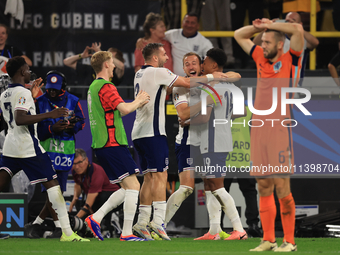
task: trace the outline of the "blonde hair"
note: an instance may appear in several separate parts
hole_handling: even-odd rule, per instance
[[[103,67],[103,63],[111,59],[112,57],[112,53],[108,51],[97,51],[91,58],[91,65],[94,70],[96,74],[102,71]]]

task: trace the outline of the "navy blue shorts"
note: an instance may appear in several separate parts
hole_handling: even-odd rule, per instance
[[[184,171],[194,170],[194,168],[195,158],[191,157],[191,146],[189,145],[181,145],[176,143],[175,146],[175,152],[177,161],[178,169],[178,173],[180,173]]]
[[[167,140],[166,136],[156,136],[154,137],[149,137],[137,139],[133,141],[133,143],[138,153],[141,167],[143,174],[150,172],[163,172],[168,169],[169,161],[168,155],[169,153],[168,147]]]
[[[123,146],[118,146],[114,147],[106,147],[94,150],[100,164],[105,171],[109,179],[112,184],[118,183],[128,176],[134,174],[138,174],[139,170],[131,155],[131,154],[127,147]]]
[[[202,154],[204,165],[204,167],[200,169],[201,171],[201,175],[205,178],[209,179],[212,178],[216,178],[225,177],[227,173],[228,170],[225,162],[227,157],[228,153],[223,152],[221,153],[208,153]]]
[[[18,158],[3,156],[2,157],[0,165],[0,169],[7,171],[11,176],[11,177],[21,170],[23,170],[29,179],[31,184],[35,184],[52,180],[58,177],[53,167],[51,161],[47,153],[43,153],[33,157],[25,158]]]
[[[56,170],[57,178],[58,181],[60,186],[61,191],[64,192],[66,191],[67,182],[69,171],[62,171]],[[46,189],[42,184],[41,186],[41,190],[42,192],[46,191]]]

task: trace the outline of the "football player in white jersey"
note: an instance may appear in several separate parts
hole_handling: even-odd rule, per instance
[[[132,132],[132,138],[135,147],[139,155],[141,167],[144,175],[144,180],[140,194],[140,201],[138,222],[133,228],[136,233],[146,239],[152,239],[147,227],[149,223],[151,214],[151,204],[153,205],[154,211],[154,216],[150,226],[159,236],[166,240],[170,240],[166,233],[164,226],[166,207],[166,190],[168,159],[168,149],[165,128],[165,113],[164,109],[167,90],[170,92],[173,86],[185,87],[187,88],[199,86],[199,82],[205,83],[215,79],[220,80],[227,80],[227,75],[220,72],[216,72],[207,76],[186,78],[174,74],[166,68],[162,68],[168,58],[162,44],[156,43],[149,43],[143,50],[143,55],[146,65],[141,68],[135,75],[134,86],[136,95],[141,90],[146,91],[150,96],[150,102],[142,108],[137,109],[136,116]]]
[[[58,181],[55,179],[57,176],[52,166],[50,158],[39,143],[36,130],[38,122],[48,118],[57,118],[67,116],[68,109],[64,108],[59,108],[52,111],[36,115],[35,106],[31,91],[23,86],[30,81],[31,74],[29,68],[24,58],[18,56],[10,59],[6,66],[7,71],[13,83],[9,85],[7,90],[2,93],[0,99],[2,112],[5,120],[8,126],[8,133],[5,139],[2,158],[0,164],[0,191],[10,180],[10,178],[22,169],[26,174],[30,180],[31,184],[42,183],[47,190],[48,196],[53,208],[57,213],[63,233],[59,241],[90,241],[87,239],[82,238],[72,231],[70,225],[65,203]]]
[[[192,194],[195,183],[192,170],[194,170],[194,165],[204,163],[193,162],[190,155],[195,151],[199,153],[195,159],[198,159],[200,154],[199,147],[199,136],[200,128],[198,125],[194,126],[189,126],[190,118],[199,113],[201,109],[200,94],[200,90],[196,88],[190,90],[183,87],[175,87],[172,92],[174,105],[177,111],[177,114],[180,122],[185,122],[185,127],[179,126],[179,131],[176,137],[175,146],[175,151],[177,160],[180,185],[178,189],[170,196],[167,202],[165,221],[165,226],[167,225],[179,208],[184,200],[190,195]],[[199,55],[193,52],[189,52],[183,56],[183,68],[187,77],[196,77],[201,75],[201,59]],[[207,100],[211,100],[210,96]],[[209,104],[214,102],[208,102]]]
[[[230,220],[234,229],[225,240],[242,240],[247,239],[247,234],[243,227],[233,199],[224,187],[224,179],[226,173],[223,169],[228,152],[233,151],[230,121],[232,114],[233,103],[231,91],[223,88],[215,83],[215,87],[222,101],[222,104],[212,105],[208,109],[206,117],[207,122],[201,125],[200,147],[204,163],[202,170],[206,182],[205,189],[209,186],[211,193],[216,197],[225,213]],[[205,59],[202,65],[202,71],[205,75],[213,72],[222,70],[227,58],[225,53],[222,49],[213,48],[208,51]],[[213,125],[214,119],[226,119],[228,123],[221,125]],[[196,122],[193,118],[192,123]],[[212,171],[214,167],[216,171]]]

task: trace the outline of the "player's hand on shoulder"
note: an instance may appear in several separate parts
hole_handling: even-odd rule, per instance
[[[51,126],[53,127],[52,128],[53,132],[58,133],[59,133],[66,129],[67,127],[68,129],[68,123],[62,120],[60,120]]]
[[[68,116],[68,110],[67,108],[61,107],[62,108],[57,108],[49,112],[50,116],[50,118],[55,118],[64,117]]]
[[[222,72],[213,72],[212,74],[214,77],[214,79],[218,79],[223,80],[227,78],[228,78],[227,74],[226,74]]]
[[[231,82],[235,82],[241,79],[241,75],[239,73],[231,71],[227,72],[226,71],[226,75],[228,76],[228,81]]]
[[[150,97],[148,93],[142,90],[137,94],[136,99],[137,100],[139,100],[140,104],[140,106],[142,106],[150,101]]]

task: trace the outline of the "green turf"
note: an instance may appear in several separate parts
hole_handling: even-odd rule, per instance
[[[129,242],[121,242],[117,239],[107,239],[103,242],[100,242],[96,239],[91,239],[91,242],[75,243],[68,243],[60,242],[56,239],[52,240],[44,239],[40,239],[36,240],[23,238],[12,238],[5,240],[0,240],[0,255],[4,254],[8,255],[13,254],[38,254],[42,255],[49,254],[65,254],[69,255],[74,254],[90,255],[111,254],[152,254],[184,254],[188,255],[193,254],[202,254],[206,255],[213,254],[255,254],[252,252],[248,252],[248,250],[257,246],[260,242],[260,238],[254,238],[242,241],[194,241],[193,238],[174,238],[170,241]],[[297,238],[298,251],[295,253],[308,254],[340,254],[340,239],[332,238]],[[283,239],[277,239],[279,246]]]

